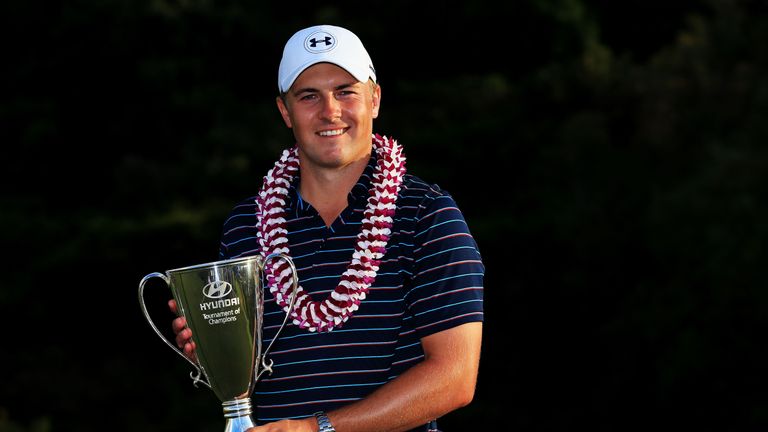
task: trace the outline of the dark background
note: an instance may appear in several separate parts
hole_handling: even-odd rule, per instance
[[[482,362],[475,402],[443,418],[444,430],[603,431],[679,429],[684,430],[750,431],[768,430],[767,361],[763,348],[767,326],[768,162],[768,2],[755,0],[540,0],[505,2],[372,1],[351,3],[184,0],[109,0],[49,1],[5,0],[0,7],[0,140],[2,147],[0,238],[6,258],[0,294],[0,431],[217,430],[224,427],[219,403],[208,389],[191,386],[189,365],[159,341],[140,313],[136,286],[143,275],[216,259],[219,229],[233,203],[253,194],[281,149],[293,143],[274,106],[277,67],[283,43],[300,28],[321,22],[346,26],[361,36],[372,56],[383,88],[382,113],[373,128],[403,143],[410,171],[453,192],[480,246],[486,265],[486,319]],[[157,290],[155,321],[171,319]]]

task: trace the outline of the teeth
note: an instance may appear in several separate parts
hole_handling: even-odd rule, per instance
[[[344,129],[338,129],[336,130],[323,131],[319,132],[320,137],[321,136],[332,136],[341,135],[344,131]]]

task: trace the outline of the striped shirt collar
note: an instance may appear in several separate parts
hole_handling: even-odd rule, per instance
[[[369,193],[372,177],[376,164],[377,159],[374,153],[372,154],[364,171],[358,181],[353,187],[348,195],[348,202],[351,207],[356,207],[365,206]],[[305,216],[316,213],[310,204],[303,200],[298,192],[300,183],[300,172],[296,176],[290,187],[288,197],[289,198],[288,209],[289,214],[293,214],[297,217]]]

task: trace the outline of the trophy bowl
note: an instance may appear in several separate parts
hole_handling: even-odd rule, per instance
[[[241,432],[254,425],[250,398],[256,383],[263,373],[272,371],[273,362],[265,357],[289,319],[287,314],[277,333],[266,349],[262,351],[263,294],[263,265],[273,259],[284,259],[293,273],[292,308],[295,298],[298,276],[292,260],[285,254],[273,254],[264,258],[258,255],[224,260],[169,270],[164,273],[151,273],[142,278],[139,284],[139,302],[145,318],[157,335],[171,348],[192,365],[195,370],[190,375],[194,384],[202,383],[210,388],[222,403],[226,425],[225,432]],[[153,278],[161,278],[170,289],[177,306],[178,316],[183,316],[192,332],[192,340],[195,344],[195,358],[189,358],[160,332],[149,315],[144,298],[144,292],[147,282]]]

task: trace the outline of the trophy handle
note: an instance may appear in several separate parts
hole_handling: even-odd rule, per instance
[[[267,256],[264,261],[264,267],[272,258],[277,258],[285,260],[289,265],[292,271],[293,279],[293,284],[291,298],[289,305],[289,311],[286,315],[283,322],[268,346],[261,356],[261,362],[262,370],[257,375],[253,383],[255,384],[264,372],[269,372],[270,376],[273,372],[272,368],[274,361],[266,358],[267,355],[283,329],[286,325],[290,316],[290,312],[293,308],[296,300],[298,284],[298,274],[295,266],[290,256],[282,253],[274,253]]]
[[[150,273],[143,278],[140,282],[138,292],[141,309],[148,323],[163,342],[187,361],[195,368],[196,372],[190,372],[190,376],[193,380],[193,384],[197,387],[197,383],[201,383],[210,388],[212,387],[208,382],[201,378],[202,372],[199,366],[185,355],[182,351],[172,344],[158,329],[151,318],[145,304],[144,297],[144,287],[148,280],[155,277],[163,280],[170,289],[170,281],[168,277],[161,273]]]

